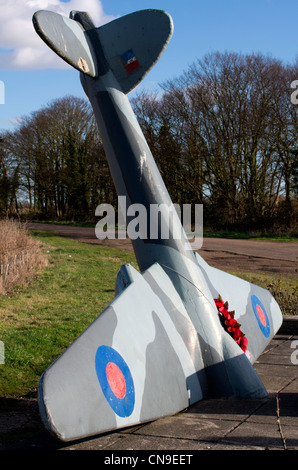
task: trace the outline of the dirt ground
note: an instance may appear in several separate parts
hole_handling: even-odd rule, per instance
[[[275,242],[251,240],[210,239],[204,239],[199,253],[210,265],[220,269],[241,272],[245,271],[264,272],[295,275],[297,271],[298,242]],[[42,448],[44,444],[48,450],[59,448],[60,444],[45,432],[40,421],[36,397],[15,400],[0,398],[0,450],[24,449],[36,446]],[[26,226],[38,230],[50,230],[61,236],[72,238],[84,243],[89,243],[109,246],[132,251],[132,245],[128,239],[124,240],[112,239],[100,240],[96,238],[94,228],[86,228],[33,223]]]

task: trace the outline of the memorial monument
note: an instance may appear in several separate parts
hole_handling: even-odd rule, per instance
[[[129,265],[122,266],[117,277],[115,298],[60,357],[43,373],[39,385],[39,402],[42,419],[46,428],[60,440],[69,441],[133,425],[176,413],[205,397],[266,397],[266,391],[253,367],[254,362],[280,327],[282,318],[279,306],[268,291],[210,266],[192,249],[181,225],[179,217],[174,213],[169,229],[169,237],[139,237],[132,241],[140,272]],[[33,21],[36,31],[49,47],[80,72],[81,82],[93,108],[111,172],[118,196],[126,197],[127,205],[138,204],[147,209],[149,229],[153,222],[150,218],[150,206],[163,204],[171,210],[173,205],[143,134],[130,105],[127,95],[144,77],[163,53],[173,33],[172,19],[167,13],[157,10],[144,10],[123,17],[97,28],[87,13],[72,11],[69,18],[47,11],[40,11],[34,14]]]

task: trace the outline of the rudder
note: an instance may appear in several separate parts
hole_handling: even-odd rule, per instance
[[[97,29],[99,38],[107,61],[112,71],[120,85],[124,93],[128,93],[144,78],[161,56],[168,44],[173,33],[173,23],[170,15],[163,11],[157,10],[142,10],[117,19]]]

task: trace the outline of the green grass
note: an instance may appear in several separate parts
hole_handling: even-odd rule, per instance
[[[17,398],[21,396],[31,397],[36,395],[39,378],[43,372],[87,327],[110,302],[114,297],[114,289],[117,273],[122,264],[130,263],[137,268],[134,254],[113,248],[85,244],[70,239],[59,237],[48,231],[33,231],[33,235],[41,241],[49,260],[49,266],[27,286],[17,288],[9,295],[0,297],[0,339],[5,344],[5,364],[0,365],[0,397]],[[240,273],[232,273],[257,284],[263,286],[275,294],[284,314],[294,314],[291,309],[297,305],[297,289],[295,279],[283,276],[279,278],[270,274]]]
[[[298,295],[297,275],[280,275],[271,273],[237,272],[229,272],[232,274],[268,290],[273,296],[279,305],[284,316],[285,315],[297,315]]]
[[[256,240],[279,241],[298,241],[298,233],[286,234],[273,234],[267,233],[269,234],[263,233],[253,233],[245,232],[247,233],[228,231],[218,231],[204,230],[203,234],[204,238],[215,238],[238,239],[242,239],[249,240],[253,239]]]
[[[38,275],[29,286],[17,289],[9,296],[0,297],[0,338],[5,344],[5,364],[0,366],[0,396],[11,397],[24,396],[36,391],[40,374],[75,340],[109,303],[114,297],[114,289],[117,272],[122,264],[130,263],[136,266],[134,255],[120,250],[84,244],[68,239],[54,236],[49,232],[34,232],[42,242],[49,258],[49,265],[42,274]]]

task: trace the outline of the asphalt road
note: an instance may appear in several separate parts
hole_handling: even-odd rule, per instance
[[[284,242],[280,241],[252,240],[215,238],[204,238],[201,249],[198,250],[200,255],[212,266],[222,269],[241,271],[259,271],[275,273],[287,273],[293,275],[297,274],[298,248],[298,242]],[[133,251],[131,243],[129,239],[108,239],[100,240],[96,238],[94,227],[78,227],[63,225],[36,223],[28,223],[26,227],[38,230],[48,230],[53,231],[58,235],[74,239],[86,243],[102,245]]]

